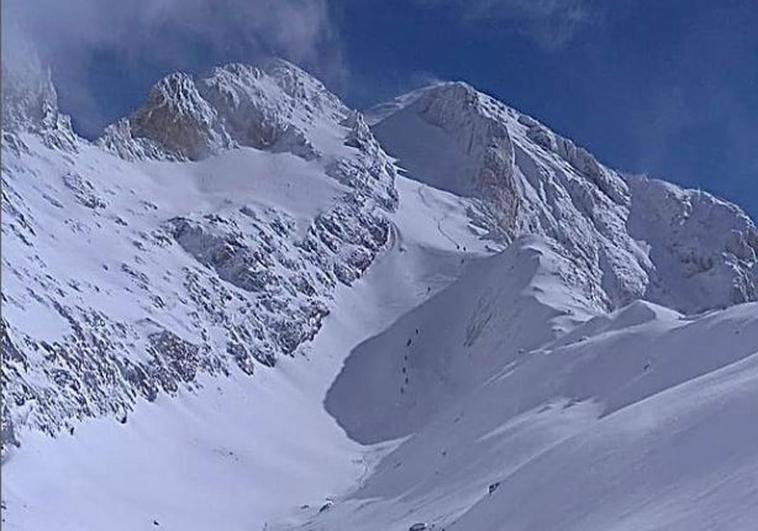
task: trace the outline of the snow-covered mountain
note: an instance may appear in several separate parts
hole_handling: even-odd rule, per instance
[[[755,225],[739,208],[703,192],[682,190],[675,186],[640,177],[626,177],[598,162],[591,154],[532,119],[463,83],[443,83],[405,95],[368,113],[378,140],[413,177],[439,188],[485,200],[497,225],[492,228],[508,240],[526,234],[542,235],[562,246],[562,253],[576,265],[577,287],[595,301],[599,308],[612,309],[641,297],[689,313],[755,300],[758,295],[758,270],[755,265],[758,241]]]
[[[750,421],[758,394],[758,230],[738,207],[702,192],[611,170],[569,139],[464,83],[442,83],[413,92],[361,114],[348,108],[316,79],[288,62],[277,60],[258,66],[229,64],[202,76],[174,73],[155,84],[140,109],[109,127],[94,143],[80,138],[60,111],[49,73],[33,62],[23,72],[3,72],[2,240],[3,519],[9,529],[92,528],[402,530],[413,529],[747,529],[758,517],[756,434]]]
[[[71,420],[103,414],[125,418],[137,399],[153,400],[159,392],[175,392],[179,385],[193,385],[198,373],[228,374],[231,363],[251,375],[256,365],[273,366],[280,355],[291,355],[318,332],[337,284],[351,284],[372,262],[391,236],[386,214],[396,209],[395,169],[359,116],[345,108],[322,85],[293,65],[277,61],[266,70],[236,65],[219,68],[200,84],[217,87],[209,102],[200,97],[190,76],[174,74],[156,84],[144,107],[109,130],[96,145],[77,138],[57,112],[54,90],[48,80],[31,103],[45,110],[9,124],[3,148],[3,371],[7,401],[4,420],[7,427],[24,425],[53,434],[63,428],[74,430]],[[263,124],[252,121],[278,140],[264,147],[251,130],[234,136],[251,141],[229,149],[209,141],[228,134],[216,117],[238,112],[273,117]],[[197,163],[182,160],[189,154],[198,155],[202,136],[205,159]],[[308,142],[287,142],[307,135]],[[171,131],[171,141],[160,135]]]
[[[417,522],[431,529],[483,530],[608,529],[750,529],[756,518],[757,430],[751,422],[758,399],[758,303],[747,303],[693,318],[648,302],[638,301],[616,311],[588,317],[587,302],[576,298],[568,282],[558,273],[566,261],[540,238],[527,237],[516,240],[505,252],[473,264],[452,285],[354,349],[327,395],[325,406],[353,440],[371,445],[381,457],[370,474],[325,514],[312,513],[283,525],[282,529],[332,530],[408,529]]]

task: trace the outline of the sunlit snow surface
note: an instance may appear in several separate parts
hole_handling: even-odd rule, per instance
[[[9,445],[2,464],[3,529],[406,531],[412,527],[451,531],[540,530],[754,529],[758,522],[758,309],[756,293],[758,234],[752,221],[735,206],[703,193],[612,171],[567,139],[463,83],[440,84],[400,98],[368,114],[381,147],[364,122],[314,79],[287,62],[276,62],[267,70],[228,64],[201,81],[176,73],[156,85],[145,108],[112,128],[98,146],[75,138],[55,108],[52,86],[40,85],[43,113],[11,115],[25,127],[44,127],[3,146],[3,320],[23,356],[4,344],[4,392],[18,400],[10,409],[21,445]],[[161,330],[179,337],[162,353],[150,341]],[[120,365],[128,362],[156,370],[139,379]],[[22,107],[39,104],[36,93],[20,93]],[[242,353],[228,346],[232,339],[251,349]]]
[[[29,436],[3,467],[8,529],[141,529],[157,523],[168,529],[405,529],[419,521],[450,529],[749,529],[757,514],[758,433],[751,422],[758,399],[758,306],[750,303],[692,318],[650,304],[638,302],[613,314],[590,317],[551,274],[560,262],[539,239],[520,241],[503,255],[491,256],[466,229],[466,215],[455,197],[403,178],[397,183],[404,199],[394,219],[397,225],[393,246],[354,288],[341,290],[336,308],[304,359],[285,360],[276,368],[248,377],[205,379],[201,391],[141,404],[123,426],[111,418],[84,422],[73,436]],[[321,406],[325,396],[350,395],[332,405]],[[525,321],[512,325],[515,301]],[[372,443],[365,447],[349,439],[338,423],[353,437]],[[442,214],[447,232],[439,232],[436,219]],[[337,376],[347,355],[346,370]],[[431,412],[431,400],[441,405]]]
[[[346,355],[360,342],[390,325],[395,319],[450,283],[465,265],[450,236],[467,247],[467,259],[490,254],[467,226],[465,204],[455,197],[402,178],[398,185],[408,197],[394,216],[397,226],[392,247],[353,288],[339,290],[335,307],[315,341],[307,348],[307,358],[283,359],[275,369],[257,371],[252,378],[242,374],[201,380],[203,389],[150,403],[141,402],[124,425],[111,418],[87,421],[78,426],[73,436],[64,433],[55,439],[31,433],[3,465],[6,523],[9,529],[147,529],[155,520],[168,529],[260,529],[281,519],[320,508],[328,498],[337,499],[365,475],[384,445],[365,449],[348,438],[321,404]],[[449,232],[441,234],[437,222],[440,215]],[[420,189],[427,199],[431,207],[421,200]]]

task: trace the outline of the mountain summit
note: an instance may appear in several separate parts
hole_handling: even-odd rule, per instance
[[[758,295],[758,232],[752,220],[734,205],[701,191],[686,191],[674,185],[642,177],[625,176],[599,163],[590,153],[536,121],[462,82],[437,84],[408,94],[368,112],[375,136],[412,178],[454,193],[482,200],[490,217],[493,236],[508,241],[526,234],[540,235],[558,243],[575,265],[577,287],[593,299],[599,308],[614,309],[641,297],[690,314],[756,299]]]
[[[200,373],[227,374],[230,362],[251,375],[256,365],[273,366],[281,355],[291,355],[318,332],[337,284],[349,284],[362,275],[387,242],[391,228],[385,216],[396,208],[395,168],[372,136],[367,125],[313,78],[288,62],[274,61],[263,68],[241,65],[222,66],[198,82],[184,74],[171,74],[154,86],[141,109],[113,126],[94,144],[70,134],[70,147],[47,142],[60,131],[54,90],[48,81],[26,107],[33,111],[7,131],[3,160],[3,236],[7,245],[3,258],[3,350],[8,406],[4,411],[6,426],[31,426],[51,434],[68,427],[75,418],[107,414],[126,415],[138,398],[153,400],[162,392],[174,393],[182,382],[192,387]]]
[[[318,156],[317,147],[312,144],[320,140],[319,129],[347,118],[351,112],[318,81],[291,63],[275,59],[261,67],[239,64],[230,64],[214,68],[210,74],[197,79],[184,73],[176,73],[166,76],[151,89],[145,104],[129,117],[108,128],[100,143],[125,158],[167,158],[177,160],[198,160],[224,149],[240,146],[291,152],[306,158]]]
[[[154,85],[142,105],[91,142],[76,135],[58,103],[49,72],[35,64],[3,78],[2,213],[2,377],[3,525],[11,529],[253,529],[361,530],[490,529],[746,528],[758,518],[754,481],[758,459],[754,418],[758,373],[758,230],[741,208],[701,191],[618,172],[543,124],[462,82],[436,83],[361,113],[350,109],[316,79],[290,62],[275,60],[259,65],[227,64],[201,76],[173,73]]]

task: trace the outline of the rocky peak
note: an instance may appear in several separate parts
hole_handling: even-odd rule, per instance
[[[590,152],[550,130],[545,125],[462,82],[438,84],[409,93],[367,112],[374,134],[383,146],[415,179],[481,201],[492,238],[509,241],[521,235],[534,234],[551,238],[577,268],[573,283],[602,309],[614,308],[643,297],[687,313],[757,299],[756,254],[748,242],[755,241],[755,224],[733,205],[667,184],[668,193],[661,192],[659,184],[645,179],[630,181],[599,162]],[[671,219],[672,213],[680,213],[681,222]]]
[[[146,103],[146,107],[156,107],[167,106],[175,110],[175,112],[188,115],[196,112],[204,103],[191,76],[181,72],[177,72],[168,75],[161,80],[151,89]]]
[[[685,190],[664,181],[642,177],[628,177],[631,194],[630,211],[626,226],[631,237],[645,241],[649,247],[648,255],[656,266],[648,293],[650,299],[671,301],[671,305],[678,308],[691,308],[697,311],[728,306],[758,299],[758,231],[753,221],[737,206],[700,190]]]
[[[463,196],[487,199],[490,213],[497,231],[506,234],[508,238],[519,232],[522,193],[512,171],[514,159],[514,146],[506,124],[485,110],[481,95],[470,85],[460,82],[435,84],[403,96],[368,112],[375,134],[385,148],[400,159],[400,163],[418,178],[438,187]]]
[[[43,66],[35,52],[29,51],[23,60],[17,59],[11,62],[4,60],[2,66],[2,129],[10,144],[18,144],[17,133],[28,132],[40,134],[48,145],[71,150],[75,148],[76,136],[73,131],[69,116],[59,113],[57,92],[53,83],[50,69]]]
[[[307,159],[320,157],[320,150],[310,131],[325,122],[338,123],[349,114],[349,110],[317,80],[301,69],[283,60],[274,60],[262,66],[233,63],[216,67],[206,76],[194,77],[181,73],[170,74],[152,88],[144,105],[131,116],[108,128],[99,143],[126,158],[160,158],[197,160],[223,149],[236,146],[247,146],[274,151],[287,151]]]
[[[202,158],[215,148],[229,145],[229,138],[219,122],[216,110],[201,96],[194,81],[189,75],[182,73],[174,73],[165,77],[152,88],[145,103],[129,120],[132,134],[136,138],[145,138],[154,142],[165,149],[168,153],[180,159],[197,159]]]

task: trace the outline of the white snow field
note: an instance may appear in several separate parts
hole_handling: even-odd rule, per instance
[[[73,435],[63,434],[55,438],[31,431],[20,449],[13,449],[3,465],[3,498],[7,511],[4,527],[11,529],[110,529],[117,530],[150,529],[154,520],[167,529],[259,529],[323,506],[330,499],[337,499],[369,472],[376,448],[366,448],[349,439],[323,407],[324,397],[347,355],[363,340],[382,331],[399,317],[451,282],[459,274],[462,256],[474,258],[488,253],[482,242],[466,229],[467,217],[462,202],[453,196],[399,177],[397,186],[408,195],[392,218],[396,224],[391,246],[352,288],[338,291],[334,306],[321,331],[300,358],[284,358],[275,368],[258,371],[252,378],[235,370],[229,377],[202,378],[199,390],[180,391],[176,397],[161,397],[153,403],[139,402],[124,425],[112,418],[89,420],[79,425]],[[449,230],[445,235],[439,231],[436,216],[444,216]],[[466,255],[455,248],[456,241],[469,250]]]
[[[201,78],[175,73],[155,85],[144,106],[112,126],[94,143],[78,137],[60,112],[49,76],[32,68],[18,78],[3,70],[2,221],[2,527],[11,530],[228,530],[233,531],[758,530],[758,230],[739,207],[704,193],[641,177],[623,176],[540,123],[463,83],[441,83],[397,98],[362,115],[349,109],[315,79],[292,64],[277,60],[261,66],[226,65]]]
[[[758,451],[754,418],[758,404],[758,305],[751,303],[691,318],[647,302],[636,302],[609,315],[599,315],[552,341],[546,337],[560,328],[574,302],[545,289],[539,271],[531,283],[523,270],[534,270],[536,261],[553,258],[538,244],[530,242],[504,265],[511,250],[470,269],[459,281],[353,351],[327,398],[326,406],[353,439],[370,444],[393,437],[402,441],[343,502],[304,525],[303,529],[407,529],[418,521],[440,529],[750,529],[758,517]],[[511,288],[509,276],[527,278],[527,283]]]

